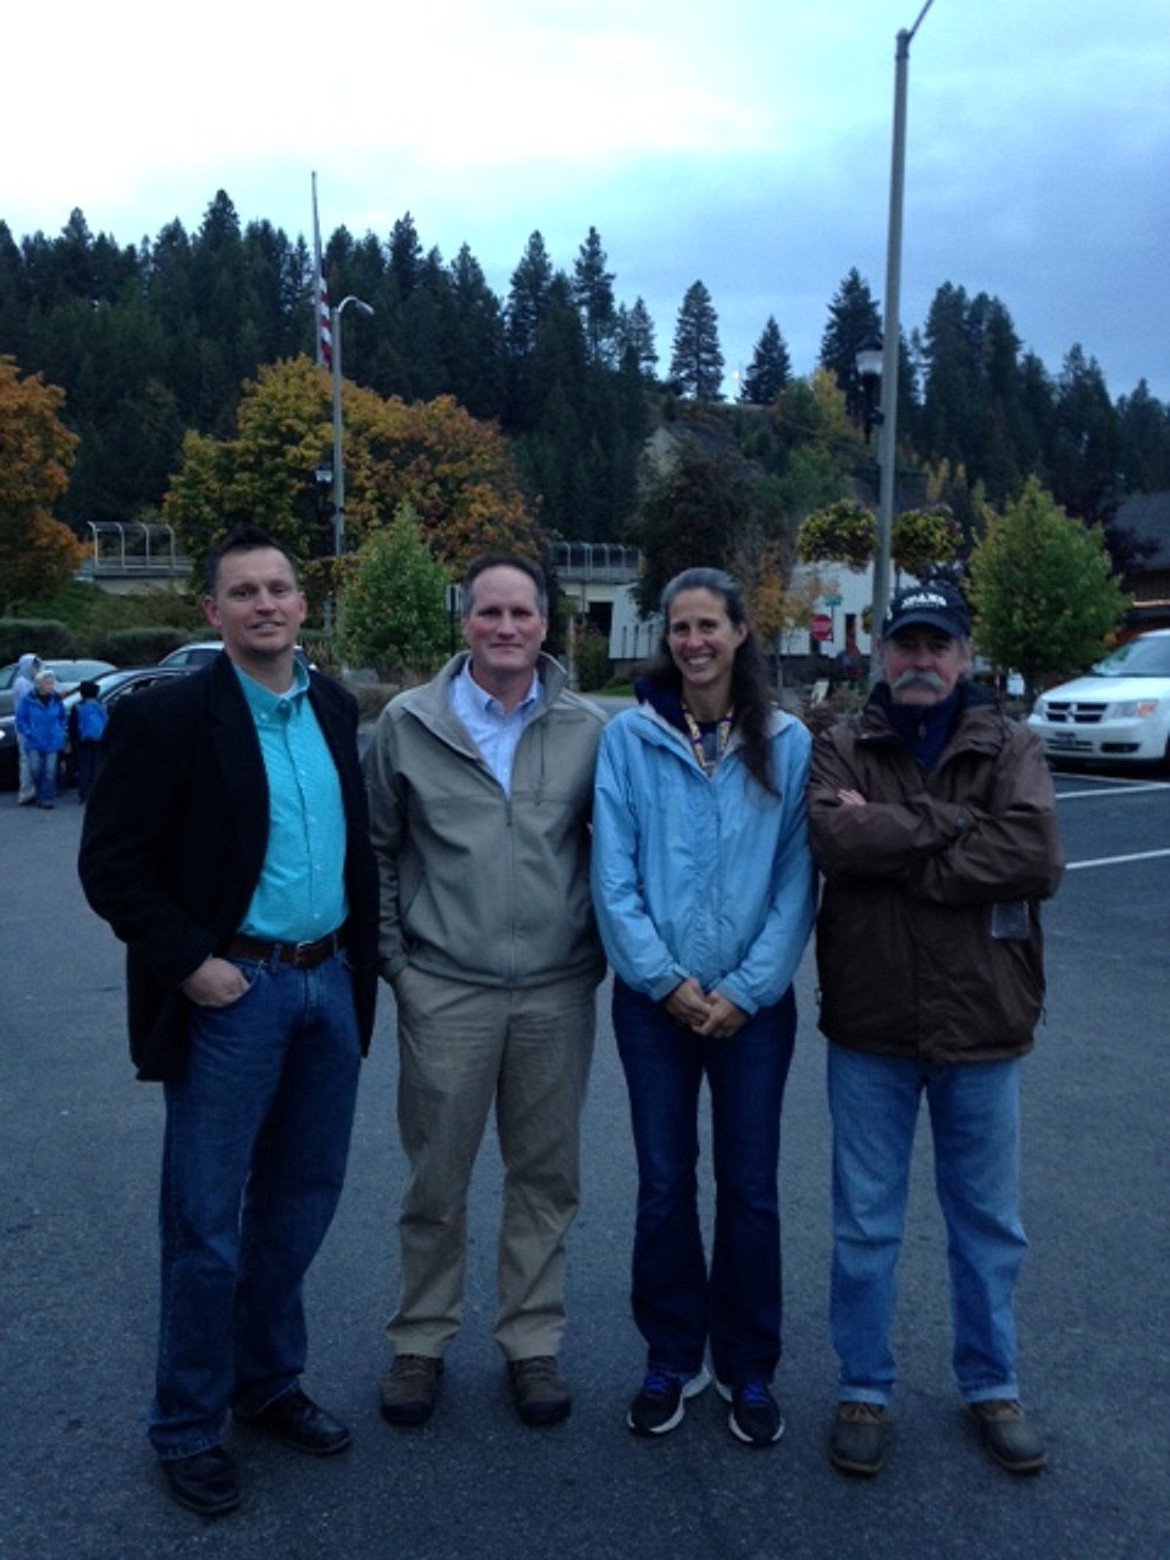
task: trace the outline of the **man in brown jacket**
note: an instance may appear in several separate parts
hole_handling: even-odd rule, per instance
[[[829,1040],[828,1081],[833,1133],[833,1255],[830,1305],[832,1340],[840,1362],[838,1408],[830,1436],[829,1459],[848,1474],[875,1475],[885,1463],[895,1366],[889,1338],[915,1125],[922,1094],[930,1111],[938,1197],[948,1231],[955,1376],[989,1454],[1014,1473],[1035,1472],[1046,1463],[1044,1447],[1019,1405],[1013,1296],[1026,1245],[1018,1207],[1019,1062],[1031,1044],[1045,993],[1038,902],[1054,893],[1062,870],[1051,781],[1037,740],[969,681],[970,621],[962,597],[948,586],[928,585],[896,595],[881,629],[882,676],[856,723],[835,724],[815,743],[809,791],[809,840],[825,881],[817,932],[822,1030]]]

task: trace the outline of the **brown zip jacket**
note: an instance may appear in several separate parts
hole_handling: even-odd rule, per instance
[[[913,758],[886,716],[887,690],[880,684],[858,719],[829,727],[814,744],[808,796],[809,843],[825,881],[816,932],[822,1031],[830,1041],[857,1050],[918,1060],[926,1065],[1005,1059],[1030,1050],[1044,995],[1043,949],[1038,902],[1054,894],[1063,871],[1052,784],[1038,741],[1026,727],[1003,716],[989,696],[970,684],[961,684],[957,720],[937,765],[927,775]],[[837,798],[840,789],[856,789],[868,805],[846,807]]]

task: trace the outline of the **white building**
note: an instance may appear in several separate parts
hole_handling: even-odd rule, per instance
[[[837,564],[798,565],[797,578],[814,577],[821,587],[815,599],[811,628],[792,629],[781,634],[779,644],[771,647],[785,657],[819,655],[831,659],[849,647],[865,658],[870,654],[871,638],[863,626],[863,612],[872,604],[872,564],[859,572]],[[610,659],[621,666],[647,659],[656,652],[661,636],[661,618],[656,614],[648,620],[639,617],[632,585],[614,592],[609,641]],[[900,578],[899,586],[914,583],[910,576]]]

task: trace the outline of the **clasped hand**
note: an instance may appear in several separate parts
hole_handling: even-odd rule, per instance
[[[688,977],[666,998],[664,1004],[671,1017],[698,1035],[711,1038],[729,1038],[739,1030],[748,1016],[728,999],[717,992],[705,993],[693,978]]]

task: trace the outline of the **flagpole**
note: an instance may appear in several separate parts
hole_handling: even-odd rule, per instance
[[[314,278],[313,295],[315,358],[317,365],[331,368],[332,346],[331,320],[324,274],[317,199],[317,177],[314,170],[311,175],[312,185],[313,231],[314,239]]]

